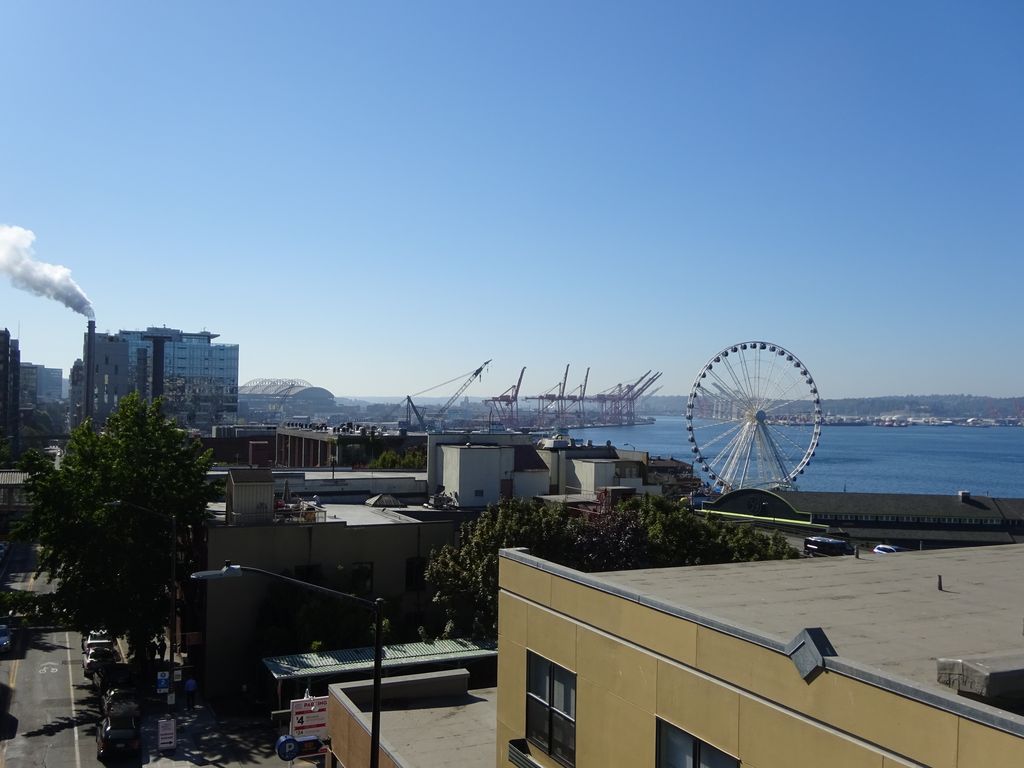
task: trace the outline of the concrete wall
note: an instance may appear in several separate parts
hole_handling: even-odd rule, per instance
[[[616,476],[616,463],[609,461],[586,459],[568,459],[566,463],[566,477],[564,489],[559,489],[560,493],[595,493],[602,487],[619,485]]]
[[[477,434],[455,433],[434,433],[427,435],[427,485],[430,493],[434,493],[439,485],[448,486],[445,476],[444,464],[442,449],[443,445],[464,445],[468,444],[498,446],[533,445],[533,439],[530,435],[514,433],[481,433]]]
[[[534,470],[530,471],[518,472],[513,474],[513,495],[519,498],[530,499],[536,496],[546,495],[549,491],[550,477],[547,471]]]
[[[406,562],[408,558],[429,557],[431,551],[455,540],[456,524],[448,521],[349,526],[342,523],[232,526],[209,526],[207,560],[212,568],[226,560],[279,573],[300,566],[320,565],[325,577],[337,573],[339,568],[350,569],[356,563],[369,562],[373,564],[373,595],[386,598],[388,612],[426,610],[430,604],[430,594],[425,590],[406,592]],[[261,630],[256,625],[256,616],[271,580],[254,576],[242,578],[207,582],[205,661],[201,682],[206,695],[215,696],[237,692],[243,683],[253,683],[245,677],[249,671],[244,665],[252,634]]]
[[[498,503],[500,499],[500,481],[503,476],[502,458],[503,450],[511,450],[493,446],[444,445],[441,449],[443,460],[446,491],[452,495],[461,507],[482,507]]]
[[[889,768],[924,765],[940,768],[1024,766],[1024,720],[1005,713],[1020,731],[1011,733],[983,722],[985,713],[969,716],[970,702],[947,710],[913,695],[913,687],[904,695],[844,673],[827,670],[805,683],[789,658],[779,651],[692,619],[688,620],[589,585],[564,568],[546,569],[502,556],[500,563],[498,695],[496,766],[508,766],[508,743],[525,736],[526,659],[528,649],[576,673],[576,766],[655,766],[657,718],[668,722],[740,760],[742,768]],[[534,748],[530,757],[541,766],[556,768],[556,761]]]

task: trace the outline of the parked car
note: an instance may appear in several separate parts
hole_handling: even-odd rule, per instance
[[[140,751],[140,731],[138,717],[116,715],[104,717],[97,726],[96,736],[97,746],[96,758],[102,760],[114,755],[138,755]]]
[[[876,554],[889,554],[908,551],[906,548],[894,545],[884,544],[879,544],[872,550]]]
[[[8,625],[0,625],[0,653],[5,653],[11,649],[12,643],[12,637],[10,629]]]
[[[112,646],[97,646],[89,649],[83,659],[83,671],[87,676],[92,677],[102,665],[120,662],[121,658],[116,648]]]
[[[132,665],[127,663],[105,663],[99,665],[92,677],[93,683],[101,694],[105,694],[108,690],[116,688],[134,688],[136,683],[135,671]]]
[[[819,536],[805,537],[804,544],[804,554],[811,557],[853,555],[856,552],[854,546],[848,541],[841,539]]]
[[[102,696],[102,711],[105,716],[138,716],[140,712],[140,706],[135,688],[110,687]]]
[[[82,635],[81,644],[83,652],[94,646],[103,645],[114,646],[113,637],[105,630],[92,630]]]

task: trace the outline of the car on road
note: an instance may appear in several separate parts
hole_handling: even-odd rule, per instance
[[[102,697],[102,711],[105,716],[138,716],[140,712],[140,707],[136,690],[132,688],[114,687],[107,690]]]
[[[11,649],[12,643],[12,635],[9,626],[4,624],[0,624],[0,653],[6,653]]]
[[[97,759],[102,760],[115,755],[139,755],[141,743],[138,717],[127,715],[105,716],[97,725],[96,736],[97,747],[96,752]]]
[[[852,543],[846,540],[820,536],[813,536],[805,538],[803,547],[805,556],[812,557],[835,556],[851,555],[855,554],[855,548]]]
[[[92,677],[98,670],[101,666],[114,663],[120,662],[120,655],[114,646],[99,646],[89,649],[83,659],[83,671],[87,676]]]
[[[873,553],[878,554],[891,554],[900,552],[909,551],[906,548],[894,545],[884,544],[880,544],[873,548]]]
[[[105,694],[109,690],[115,688],[134,688],[136,684],[136,677],[133,665],[126,663],[105,663],[99,665],[92,677],[93,684],[101,694]]]

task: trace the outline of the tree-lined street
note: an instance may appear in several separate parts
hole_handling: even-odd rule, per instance
[[[60,628],[22,626],[15,620],[12,648],[0,661],[0,683],[3,687],[4,711],[2,725],[3,744],[0,748],[0,761],[5,768],[16,768],[95,765],[94,726],[99,717],[98,696],[82,672],[79,634]],[[13,546],[8,556],[4,573],[5,589],[24,590],[44,593],[53,588],[43,579],[34,578],[35,549],[26,543]]]

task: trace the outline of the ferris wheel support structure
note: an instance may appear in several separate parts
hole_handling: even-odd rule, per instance
[[[817,387],[806,366],[791,352],[777,344],[763,341],[750,341],[731,345],[712,357],[698,373],[687,400],[686,427],[695,465],[706,474],[711,484],[727,491],[750,487],[795,489],[796,481],[810,463],[818,444],[822,420],[821,402]]]

